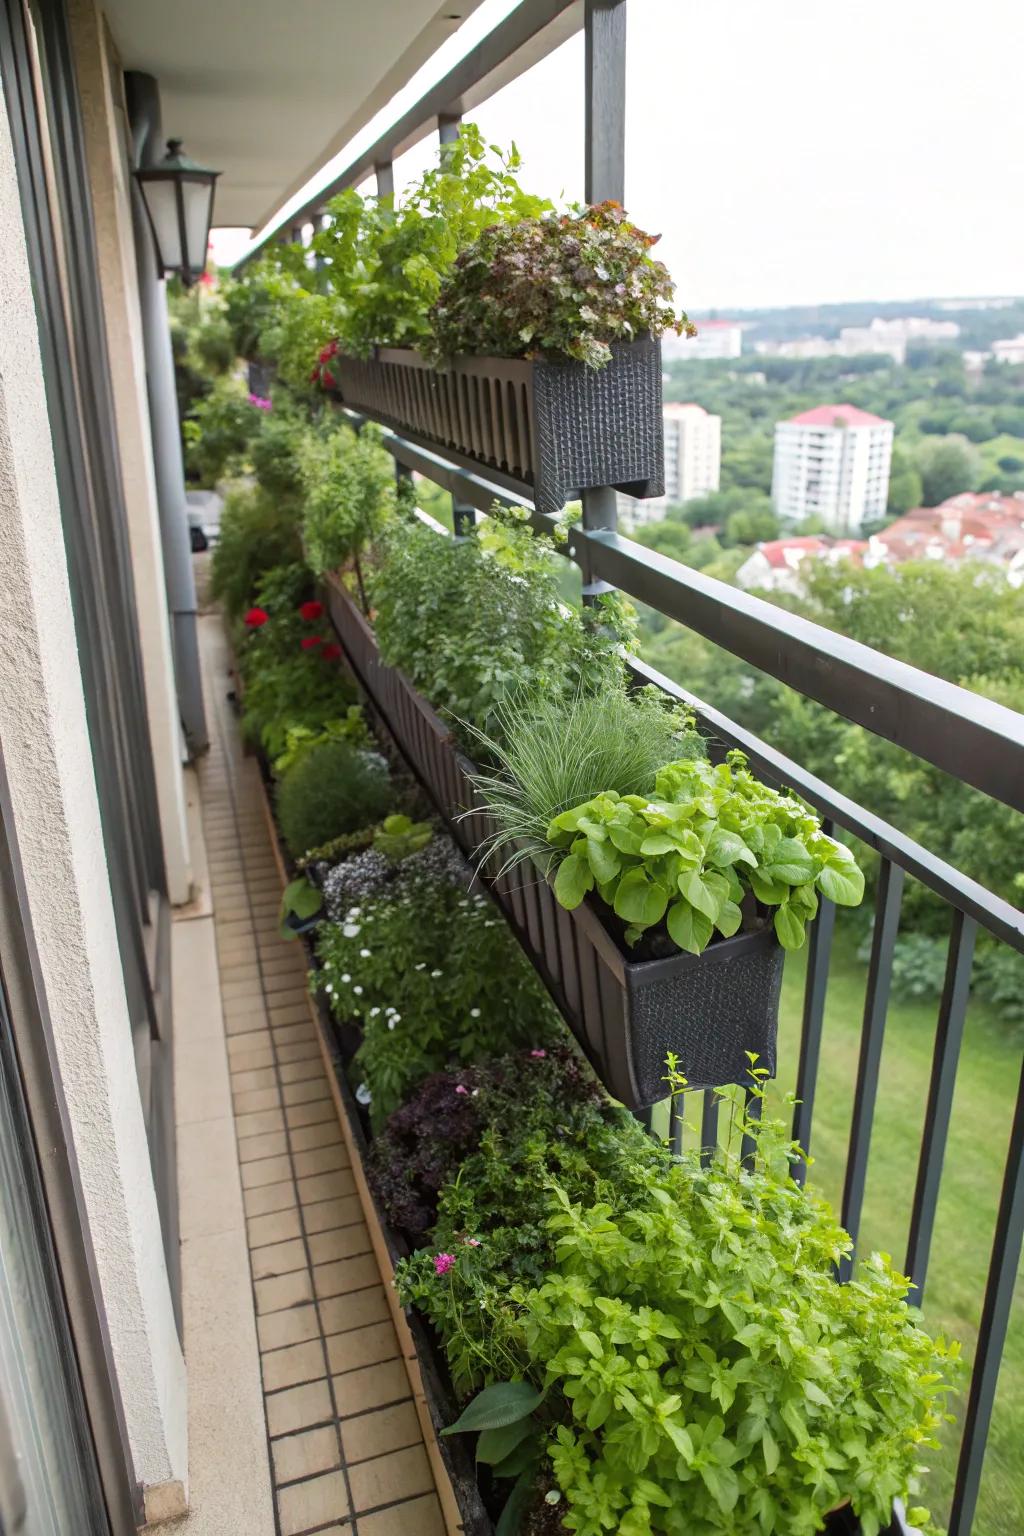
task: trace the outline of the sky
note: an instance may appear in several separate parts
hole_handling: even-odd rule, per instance
[[[827,5],[820,0],[630,0],[628,19],[626,207],[640,225],[663,236],[657,251],[674,275],[680,302],[694,312],[848,300],[1008,294],[1024,292],[1024,199],[1020,195],[1020,99],[1013,80],[1024,31],[1018,0],[939,0],[860,0],[856,6]],[[583,44],[579,36],[472,114],[497,143],[516,141],[524,157],[523,185],[552,197],[583,198]],[[424,143],[396,165],[397,184],[422,167],[435,149]],[[510,0],[485,0],[474,24],[482,29],[513,7]],[[468,23],[449,43],[461,52]]]

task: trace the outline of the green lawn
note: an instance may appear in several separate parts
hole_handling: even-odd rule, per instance
[[[925,1301],[925,1320],[930,1329],[959,1339],[968,1358],[973,1354],[1020,1063],[1020,1044],[987,1008],[971,1006],[961,1061]],[[927,1091],[937,1006],[895,1002],[890,1006],[859,1250],[882,1249],[903,1264]],[[810,1176],[839,1208],[858,1056],[866,967],[857,957],[853,935],[839,923],[832,961],[812,1145],[815,1162]],[[1024,1529],[1024,1316],[1020,1282],[1002,1372],[979,1509],[972,1536],[1019,1536]],[[798,953],[787,958],[779,1042],[779,1093],[794,1089],[803,989],[803,955]],[[933,1454],[933,1471],[925,1499],[937,1520],[945,1522],[953,1483],[958,1429],[951,1428],[942,1452]]]

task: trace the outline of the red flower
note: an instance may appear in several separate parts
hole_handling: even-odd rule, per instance
[[[314,635],[302,638],[300,643],[303,650],[309,650],[314,648],[323,644],[323,640],[321,636]]]
[[[263,626],[268,620],[269,616],[265,610],[259,607],[253,607],[244,615],[244,622],[247,627],[251,629],[256,629]]]
[[[314,622],[322,616],[323,612],[323,605],[320,601],[314,600],[310,600],[300,605],[299,612],[303,620],[310,622]]]
[[[338,345],[337,341],[331,341],[319,352],[319,360],[322,364],[328,361],[338,352]]]
[[[321,371],[321,382],[324,388],[333,389],[337,387],[337,381],[331,370],[324,366]]]
[[[340,659],[342,655],[342,647],[334,642],[323,646],[320,653],[323,658],[328,661],[335,661]]]

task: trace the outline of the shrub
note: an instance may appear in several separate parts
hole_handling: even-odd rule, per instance
[[[658,769],[673,759],[703,755],[703,743],[685,712],[668,707],[667,698],[652,688],[631,694],[622,688],[599,694],[579,692],[567,702],[558,697],[500,703],[495,713],[498,725],[495,739],[480,733],[484,756],[498,765],[497,771],[480,774],[472,780],[499,827],[483,852],[502,855],[506,864],[531,855],[549,863],[553,856],[547,834],[553,818],[609,788],[621,795],[640,795],[652,785]]]
[[[806,923],[817,914],[818,892],[840,905],[857,906],[864,894],[864,877],[847,847],[823,832],[818,817],[801,803],[762,784],[747,769],[744,754],[732,750],[726,763],[713,768],[706,760],[691,759],[670,764],[658,771],[651,795],[602,794],[554,818],[548,830],[549,843],[562,856],[555,880],[555,895],[564,908],[576,908],[593,889],[626,925],[625,941],[633,945],[645,931],[664,922],[670,939],[680,948],[699,955],[717,932],[726,938],[738,932],[755,903],[774,910],[774,929],[782,946],[792,950],[803,945]]]
[[[448,876],[438,879],[433,871],[415,878],[443,842],[440,838],[397,866],[394,886],[348,908],[343,922],[323,927],[316,942],[322,963],[321,981],[339,1020],[360,1019],[365,1036],[354,1063],[377,1128],[423,1078],[456,1062],[486,1061],[511,1047],[544,1045],[557,1035],[559,1020],[537,977],[488,898],[471,894]]]
[[[377,754],[361,750],[343,741],[331,741],[302,755],[278,783],[276,798],[277,813],[283,838],[293,856],[298,856],[333,837],[379,822],[390,806],[393,795],[386,761]]]
[[[254,600],[259,581],[271,568],[301,562],[301,546],[294,517],[266,492],[253,488],[234,491],[227,497],[220,525],[220,536],[213,553],[211,569],[211,593],[223,605],[229,619],[237,619]]]
[[[300,728],[314,734],[322,734],[329,723],[350,707],[355,692],[352,683],[327,656],[326,646],[306,652],[297,646],[282,654],[264,653],[255,665],[251,657],[247,657],[244,672],[246,683],[243,701],[243,726],[248,739],[259,743],[273,762],[287,751],[289,739]],[[253,638],[257,646],[270,627],[269,623]]]
[[[393,462],[381,445],[380,430],[368,426],[358,435],[345,426],[334,431],[308,436],[298,461],[305,495],[303,537],[309,563],[318,575],[336,571],[354,561],[364,610],[367,606],[359,558],[368,544],[377,539],[396,509],[397,497]]]
[[[186,450],[186,465],[190,478],[209,486],[223,477],[238,474],[246,468],[251,443],[262,428],[264,413],[252,405],[245,387],[234,377],[227,376],[216,379],[208,394],[195,402],[182,427]]]
[[[302,419],[281,406],[275,393],[274,410],[265,414],[261,429],[250,444],[250,457],[253,470],[260,485],[268,495],[295,503],[302,494],[300,463],[305,441],[309,434],[309,428]]]
[[[382,539],[381,561],[372,584],[376,633],[384,660],[401,668],[437,708],[496,737],[500,731],[500,706],[510,695],[571,697],[583,687],[597,694],[619,688],[623,677],[622,644],[631,640],[631,608],[611,596],[588,610],[570,609],[561,601],[558,569],[550,540],[532,534],[524,509],[504,510],[497,505],[466,539],[455,541],[417,523],[398,522]]]
[[[610,344],[671,331],[696,334],[684,313],[676,317],[673,304],[674,286],[665,265],[649,255],[655,240],[631,223],[618,203],[607,202],[569,213],[491,224],[456,260],[431,313],[430,357],[441,361],[465,354],[573,359],[598,368],[610,361]]]

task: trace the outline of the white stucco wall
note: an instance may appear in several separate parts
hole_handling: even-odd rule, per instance
[[[32,297],[8,120],[0,97],[0,389],[0,734],[25,872],[28,902],[51,1018],[137,1480],[145,1487],[187,1482],[185,1376],[174,1321],[131,1040],[86,722]]]

